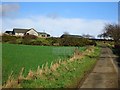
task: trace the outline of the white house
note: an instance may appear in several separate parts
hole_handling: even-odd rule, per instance
[[[34,29],[33,28],[29,29],[26,29],[14,28],[13,31],[6,31],[5,34],[10,35],[20,36],[29,35],[34,35],[39,37],[44,38],[50,37],[50,35],[44,32],[38,32]]]
[[[45,38],[50,37],[50,35],[44,32],[38,32],[38,36],[40,37],[44,37]]]
[[[34,29],[33,28],[29,29],[22,29],[14,28],[13,31],[13,35],[18,36],[31,35],[33,35],[38,36],[38,32]]]

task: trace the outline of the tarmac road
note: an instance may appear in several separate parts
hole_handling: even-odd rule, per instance
[[[93,70],[88,76],[83,83],[80,88],[118,88],[118,69],[115,64],[113,60],[113,56],[114,56],[111,50],[107,47],[102,47],[101,55],[99,60],[97,62]]]

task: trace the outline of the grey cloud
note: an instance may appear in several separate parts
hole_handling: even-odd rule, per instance
[[[12,14],[12,13],[16,13],[19,9],[20,8],[19,4],[1,4],[0,7],[0,16],[8,16]]]

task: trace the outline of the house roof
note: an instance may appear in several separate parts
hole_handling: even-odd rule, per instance
[[[62,38],[69,37],[79,38],[81,38],[83,37],[79,35],[75,35],[64,34],[60,37]]]
[[[31,29],[24,29],[14,28],[13,31],[17,33],[24,33],[30,30]]]
[[[48,33],[42,32],[38,32],[38,34],[46,34]]]
[[[51,35],[44,32],[38,32],[38,34],[44,34]]]
[[[12,33],[14,31],[5,31],[5,33]]]

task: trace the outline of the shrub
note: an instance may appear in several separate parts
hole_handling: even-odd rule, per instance
[[[32,44],[32,40],[36,40],[37,38],[37,36],[31,35],[27,35],[23,36],[22,44],[31,45]]]
[[[33,39],[37,39],[37,36],[31,35],[26,35],[22,37],[24,38],[22,39],[30,39],[28,40]]]
[[[16,40],[16,44],[22,44],[22,38],[20,38]]]
[[[7,35],[4,34],[2,37],[2,42],[7,42],[12,43],[16,43],[16,41],[19,37]]]
[[[33,40],[29,43],[32,45],[42,45],[42,42],[38,40]]]
[[[38,38],[37,40],[39,43],[40,41],[42,45],[48,46],[53,45],[51,43],[52,41],[45,38]]]
[[[78,38],[68,37],[64,37],[66,38],[61,38],[61,40],[60,45],[63,46],[79,46],[92,45],[96,43],[94,42],[92,42],[85,38]]]
[[[120,49],[120,41],[116,41],[118,42],[115,42],[115,48]]]
[[[94,41],[92,40],[90,41],[89,41],[88,45],[92,45],[96,46],[98,44]]]
[[[50,45],[58,46],[60,43],[60,38],[52,37],[50,38],[46,38],[47,42],[48,40]]]

